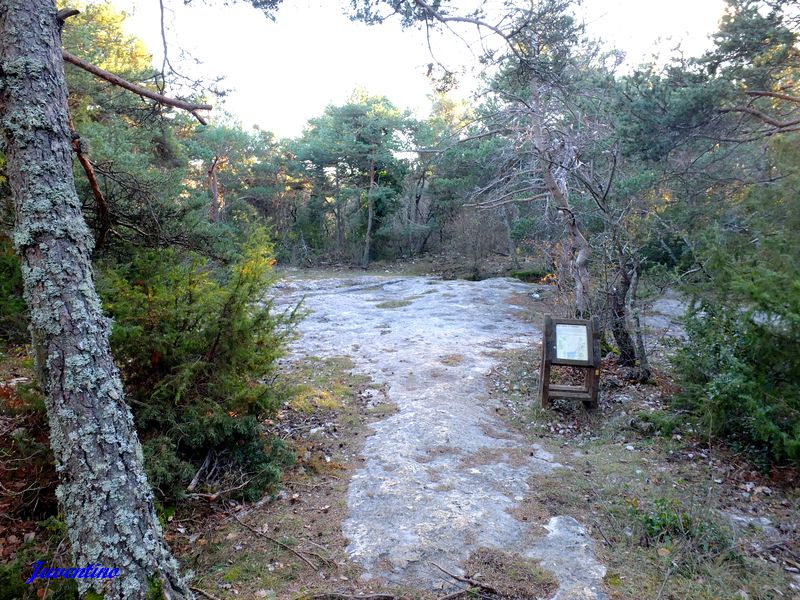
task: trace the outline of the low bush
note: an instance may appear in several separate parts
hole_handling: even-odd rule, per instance
[[[676,354],[674,361],[684,390],[675,400],[676,406],[694,411],[709,433],[725,438],[735,449],[747,450],[765,469],[774,463],[800,463],[800,392],[797,387],[800,375],[800,311],[791,311],[789,302],[783,311],[749,309],[739,311],[735,307],[704,302],[699,304],[691,311],[686,320],[688,341]],[[793,302],[800,307],[800,298]]]
[[[123,265],[104,264],[100,271],[99,286],[106,309],[114,321],[111,339],[113,353],[120,367],[142,440],[149,480],[164,501],[180,498],[188,488],[214,495],[226,490],[246,499],[256,498],[278,481],[280,466],[291,459],[281,442],[265,438],[261,423],[276,411],[282,400],[274,384],[277,360],[281,354],[295,314],[279,315],[265,295],[274,279],[272,247],[263,232],[256,232],[245,245],[241,259],[225,269],[215,269],[206,258],[170,250],[145,250]]]

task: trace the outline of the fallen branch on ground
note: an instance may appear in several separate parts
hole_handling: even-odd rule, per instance
[[[206,591],[200,588],[190,586],[190,590],[207,598],[210,600],[220,600],[220,599]]]
[[[467,584],[478,589],[479,593],[481,591],[491,594],[500,595],[496,589],[488,585],[470,578],[451,573],[438,564],[432,561],[429,563],[453,579]],[[464,593],[470,590],[462,590],[458,593]],[[451,593],[450,597],[454,597]],[[448,598],[448,596],[444,597]]]
[[[243,522],[235,513],[233,516],[238,523],[253,533],[270,541],[282,548],[294,554],[302,560],[312,568],[317,570],[317,566],[309,559],[305,555],[289,546]]]

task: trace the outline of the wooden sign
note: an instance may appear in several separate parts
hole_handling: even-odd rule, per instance
[[[588,408],[596,408],[598,391],[600,360],[600,338],[599,321],[597,317],[590,320],[562,319],[545,316],[540,377],[540,395],[542,407],[549,407],[552,398],[571,399],[580,399]],[[550,383],[551,365],[566,365],[584,370],[584,386],[554,384]]]

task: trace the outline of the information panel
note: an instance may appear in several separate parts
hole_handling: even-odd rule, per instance
[[[589,331],[587,325],[579,324],[573,324],[555,323],[556,337],[556,358],[577,361],[589,361]]]
[[[552,397],[564,400],[581,400],[587,408],[597,408],[600,371],[600,322],[598,317],[593,317],[589,320],[559,318],[545,315],[544,320],[539,388],[542,407],[550,407]],[[577,385],[574,377],[569,383],[551,382],[551,369],[552,365],[572,367],[573,371],[583,372],[583,385]]]

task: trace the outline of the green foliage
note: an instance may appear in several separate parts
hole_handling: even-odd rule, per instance
[[[281,400],[273,383],[276,367],[293,316],[276,315],[271,302],[263,297],[274,280],[272,250],[264,230],[256,230],[244,247],[241,258],[220,275],[207,260],[195,254],[169,250],[140,252],[131,263],[119,265],[105,264],[98,284],[108,312],[113,317],[112,348],[121,368],[143,442],[150,482],[166,498],[179,498],[202,463],[213,464],[224,474],[212,483],[219,489],[241,486],[237,493],[252,499],[278,481],[279,467],[289,458],[279,441],[264,439],[260,422],[275,411]]]
[[[677,498],[659,497],[653,500],[652,505],[643,508],[636,500],[628,504],[631,515],[641,531],[641,542],[648,546],[680,544],[688,547],[692,551],[685,555],[716,556],[733,549],[731,532],[722,527],[709,517],[706,509],[699,511],[686,510]]]
[[[726,438],[738,447],[748,449],[767,467],[771,462],[800,464],[800,392],[797,387],[800,376],[800,333],[797,306],[779,313],[767,313],[703,301],[687,317],[688,342],[676,353],[675,365],[682,379],[683,393],[676,400],[677,406],[691,409],[700,415],[709,432]],[[791,288],[796,296],[800,291],[796,279]]]
[[[19,260],[14,252],[10,239],[0,234],[0,341],[20,343],[27,339],[27,309],[23,297],[23,284]]]
[[[310,196],[295,222],[295,232],[317,249],[333,251],[341,255],[360,256],[367,228],[368,205],[373,206],[372,252],[380,254],[389,219],[399,206],[398,201],[408,169],[405,161],[397,157],[411,126],[411,119],[383,97],[372,97],[362,91],[356,91],[348,103],[341,106],[328,106],[322,116],[312,120],[301,138],[290,144],[291,152],[297,157],[300,176],[307,180]]]
[[[736,445],[753,451],[766,467],[771,462],[800,464],[800,358],[800,213],[796,198],[796,187],[800,178],[800,157],[790,139],[773,143],[771,155],[775,171],[784,175],[778,185],[751,186],[729,201],[716,227],[700,239],[706,277],[690,288],[697,301],[687,317],[687,342],[674,361],[685,389],[676,403],[698,412],[710,432],[724,436]]]

